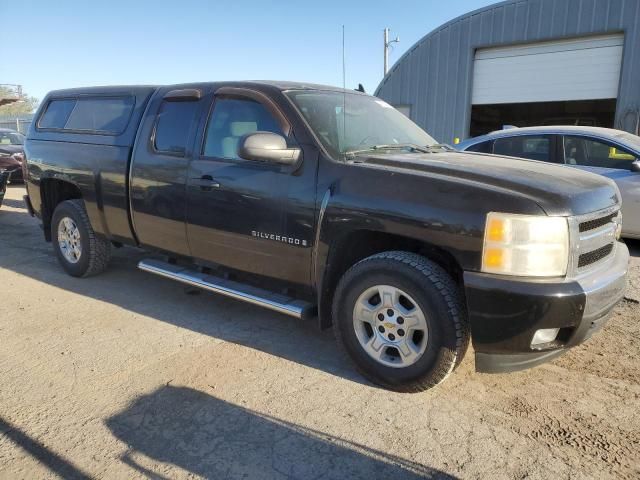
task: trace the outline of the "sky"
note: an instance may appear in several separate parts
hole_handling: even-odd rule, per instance
[[[0,44],[5,52],[0,68],[0,83],[21,84],[27,94],[42,99],[49,90],[82,86],[117,84],[168,84],[201,81],[264,79],[302,81],[342,86],[342,25],[345,29],[346,86],[353,89],[361,82],[368,93],[373,93],[383,76],[383,28],[390,27],[392,38],[401,37],[389,55],[391,65],[420,38],[447,21],[467,12],[491,4],[497,0],[345,1],[250,1],[236,0],[229,2],[197,0],[163,1],[142,1],[0,0]]]

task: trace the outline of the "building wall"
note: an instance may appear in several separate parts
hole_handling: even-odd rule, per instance
[[[466,138],[468,134],[470,120],[474,54],[477,48],[543,41],[608,33],[624,32],[625,38],[622,69],[616,117],[616,127],[630,131],[636,128],[640,111],[640,0],[509,0],[464,15],[445,24],[422,38],[403,55],[384,78],[374,94],[394,105],[411,105],[411,118],[441,142],[452,143],[455,137]]]

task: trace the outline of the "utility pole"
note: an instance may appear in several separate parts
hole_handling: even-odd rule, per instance
[[[384,32],[384,75],[386,75],[388,71],[388,63],[389,49],[392,43],[399,43],[399,36],[389,42],[389,33],[390,29],[385,27]]]

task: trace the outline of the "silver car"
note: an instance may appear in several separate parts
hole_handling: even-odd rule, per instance
[[[589,171],[605,176],[615,181],[619,188],[623,199],[623,228],[622,235],[627,238],[640,238],[640,137],[623,131],[596,127],[566,126],[511,128],[466,140],[456,146],[459,150],[502,155],[563,164]]]

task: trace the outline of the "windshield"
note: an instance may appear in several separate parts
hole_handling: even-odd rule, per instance
[[[375,97],[360,94],[325,91],[288,91],[287,96],[292,100],[329,153],[336,158],[343,158],[347,153],[370,149],[408,145],[423,147],[435,145],[436,141],[404,115],[385,102]]]
[[[15,145],[23,145],[25,137],[21,134],[17,132],[0,132],[0,145],[8,145],[6,144]]]

